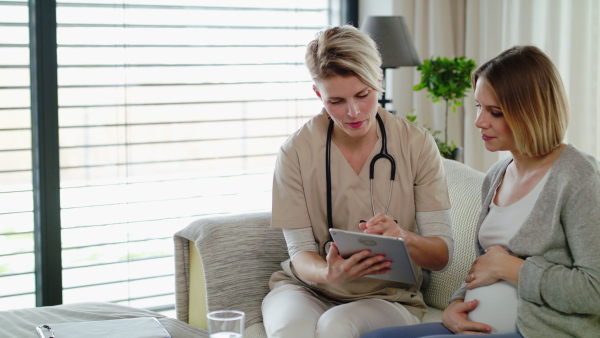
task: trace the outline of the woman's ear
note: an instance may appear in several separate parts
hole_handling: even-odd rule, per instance
[[[321,99],[322,99],[321,95],[316,85],[314,83],[312,87],[313,89],[313,90],[317,96]]]

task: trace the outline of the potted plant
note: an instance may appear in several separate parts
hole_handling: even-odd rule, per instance
[[[457,148],[453,141],[449,144],[445,143],[439,139],[438,135],[442,132],[438,130],[432,132],[430,128],[426,128],[431,132],[433,136],[437,146],[440,153],[444,158],[453,159],[457,159]],[[405,118],[409,121],[415,124],[418,124],[416,120],[418,117],[411,112]]]
[[[447,158],[454,158],[456,154],[456,146],[453,140],[448,144],[448,114],[450,107],[455,114],[457,106],[462,106],[461,98],[465,97],[467,92],[471,87],[471,73],[475,68],[475,62],[471,59],[462,56],[451,59],[444,57],[434,57],[424,60],[423,64],[418,66],[417,70],[421,72],[421,82],[413,87],[413,91],[419,91],[425,89],[429,92],[428,97],[432,98],[433,102],[445,101],[445,117],[444,140],[440,140],[438,135],[442,132],[438,130],[433,133],[441,155]]]

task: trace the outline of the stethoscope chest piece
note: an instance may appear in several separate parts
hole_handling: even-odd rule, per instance
[[[324,249],[325,255],[328,255],[331,247],[331,245],[333,241],[331,239],[327,241],[324,245]]]

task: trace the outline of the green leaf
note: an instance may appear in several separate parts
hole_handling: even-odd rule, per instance
[[[434,97],[443,98],[452,100],[466,96],[466,91],[471,88],[471,73],[475,67],[475,62],[463,56],[450,59],[443,57],[434,57],[424,60],[422,64],[416,68],[421,72],[421,82],[413,87],[413,90],[417,91],[425,89]]]
[[[412,114],[411,112],[410,114],[406,115],[406,119],[412,123],[417,124],[416,120],[417,116]]]
[[[460,99],[464,98],[471,87],[471,73],[476,67],[475,61],[464,56],[451,58],[434,56],[423,61],[417,69],[421,74],[421,79],[419,84],[413,86],[413,91],[418,91],[426,89],[428,93],[427,97],[431,98],[434,103],[442,100],[446,101],[446,107],[450,108],[454,114],[458,106],[462,106]],[[451,156],[451,151],[454,150],[452,142],[448,145],[436,138],[436,142],[441,153]],[[441,131],[436,131],[432,133],[434,137],[441,133]],[[447,130],[448,121],[445,121],[446,126],[445,130]]]

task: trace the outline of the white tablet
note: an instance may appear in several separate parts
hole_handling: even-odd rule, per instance
[[[417,280],[409,254],[403,239],[393,237],[355,232],[331,228],[329,230],[334,241],[342,257],[348,257],[357,252],[367,249],[371,251],[371,255],[383,254],[387,260],[391,261],[390,272],[386,274],[372,275],[367,275],[366,277],[394,281],[409,284],[416,284]]]

